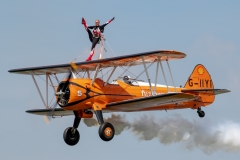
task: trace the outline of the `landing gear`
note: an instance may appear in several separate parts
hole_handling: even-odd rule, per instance
[[[73,127],[70,127],[66,128],[63,134],[64,141],[69,145],[72,146],[77,144],[80,138],[80,135],[77,129],[74,129]]]
[[[101,124],[99,128],[99,134],[100,138],[104,141],[108,141],[112,140],[113,136],[114,138],[115,131],[113,125],[111,123],[105,122],[106,123]]]
[[[113,139],[115,132],[115,130],[112,124],[107,122],[104,122],[102,114],[102,111],[100,110],[96,110],[95,112],[98,122],[100,125],[99,130],[99,134],[100,138],[104,141],[109,141]]]
[[[74,121],[73,127],[70,127],[66,128],[63,134],[63,138],[66,143],[71,146],[76,145],[80,139],[80,135],[77,129],[81,120],[81,118],[79,118],[79,115],[77,111],[74,111],[75,118]],[[95,113],[96,116],[99,124],[100,124],[99,131],[98,130],[100,138],[104,141],[109,141],[113,139],[115,132],[114,128],[112,124],[107,122],[104,122],[102,112],[101,110],[96,110]]]
[[[66,143],[71,146],[76,145],[78,142],[80,138],[80,135],[77,129],[81,120],[82,119],[78,117],[78,113],[75,111],[74,110],[75,117],[73,127],[70,127],[66,128],[63,134],[63,138]]]
[[[200,109],[202,108],[199,107],[197,112],[200,118],[203,118],[205,116],[205,112]]]

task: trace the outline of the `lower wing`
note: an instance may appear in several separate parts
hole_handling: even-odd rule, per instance
[[[157,106],[165,105],[169,104],[173,104],[195,100],[195,96],[189,94],[181,93],[167,93],[169,94],[165,94],[147,97],[135,99],[128,100],[119,102],[115,102],[107,104],[105,110],[104,108],[103,112],[132,112]],[[58,116],[63,116],[74,115],[72,110],[65,110],[61,108],[55,108],[53,112],[51,108],[47,108],[49,109],[41,109],[27,110],[26,112],[31,114],[40,115],[49,115],[51,112],[53,117]]]

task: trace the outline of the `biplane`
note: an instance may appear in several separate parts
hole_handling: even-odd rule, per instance
[[[31,76],[35,84],[41,99],[46,109],[32,109],[25,112],[38,115],[43,115],[51,117],[75,115],[73,126],[66,128],[63,134],[64,141],[69,145],[76,145],[80,139],[80,135],[77,129],[82,118],[91,118],[95,115],[100,126],[98,131],[100,138],[104,141],[110,141],[114,136],[115,131],[112,124],[104,121],[103,113],[116,112],[126,112],[149,111],[163,110],[184,109],[188,108],[197,110],[199,117],[204,117],[205,113],[201,108],[209,105],[214,102],[215,95],[230,92],[228,89],[214,89],[214,85],[210,75],[205,67],[200,64],[196,65],[192,73],[187,80],[184,87],[169,86],[167,80],[165,72],[162,63],[166,62],[173,84],[174,82],[169,63],[170,60],[177,60],[186,57],[185,53],[169,50],[159,50],[110,58],[81,62],[42,66],[25,68],[21,68],[9,70],[10,73],[22,74]],[[139,66],[146,75],[147,81],[138,80],[136,76],[134,79],[125,74],[127,69],[134,66]],[[46,81],[46,98],[44,98],[35,78],[37,76],[44,76]],[[53,88],[54,95],[52,95],[57,102],[51,106],[49,104],[48,96],[49,85]],[[122,74],[110,82],[110,81],[116,70],[121,67],[126,67]],[[108,75],[105,80],[97,76],[103,69],[108,69]],[[151,79],[148,69],[153,63],[156,67],[154,73],[155,77]],[[162,72],[162,77],[166,84],[164,85],[158,84],[159,72]],[[66,74],[65,78],[60,82],[58,78],[58,74]],[[56,85],[53,84],[53,80],[56,81]],[[60,108],[55,107],[60,106]]]

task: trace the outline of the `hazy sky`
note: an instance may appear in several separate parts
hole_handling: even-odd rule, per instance
[[[123,0],[101,1],[70,1],[56,0],[49,1],[45,0],[39,1],[23,0],[19,1],[9,0],[0,0],[0,46],[1,64],[1,111],[0,122],[1,126],[0,139],[0,151],[1,159],[34,159],[38,160],[67,159],[178,159],[212,160],[239,159],[240,155],[240,126],[239,105],[240,57],[239,53],[240,49],[240,2],[235,0],[229,1],[209,1],[205,0],[194,2],[189,0],[177,1],[127,1]],[[106,27],[104,35],[116,55],[123,55],[155,50],[176,50],[188,54],[185,59],[170,62],[176,85],[184,85],[188,77],[196,64],[203,64],[210,73],[216,88],[228,89],[232,92],[215,97],[215,103],[203,109],[207,115],[201,120],[194,109],[183,110],[165,111],[120,114],[125,117],[127,122],[132,123],[132,128],[125,129],[120,135],[116,135],[112,141],[106,143],[100,139],[98,133],[98,127],[88,127],[82,122],[79,128],[81,136],[80,142],[74,146],[68,146],[63,139],[63,131],[73,124],[74,116],[53,119],[50,124],[46,124],[41,116],[36,116],[25,113],[27,109],[44,108],[35,86],[30,76],[11,74],[7,71],[15,68],[63,63],[67,63],[77,57],[79,61],[86,61],[91,44],[81,22],[83,16],[89,25],[93,25],[96,18],[103,23],[115,16],[115,20]],[[149,135],[160,132],[148,140],[144,140],[145,132],[138,132],[136,129],[139,124],[145,125]],[[157,131],[156,128],[165,126],[165,130]],[[107,56],[113,56],[108,48]],[[110,117],[112,114],[105,114],[104,117]]]

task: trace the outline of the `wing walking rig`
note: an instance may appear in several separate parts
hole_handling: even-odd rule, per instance
[[[224,89],[215,89],[210,75],[204,66],[200,64],[195,67],[192,73],[189,77],[183,89],[175,86],[169,63],[170,60],[178,60],[186,57],[185,53],[171,50],[158,50],[153,51],[97,60],[81,62],[33,67],[13,69],[8,72],[12,73],[30,75],[32,78],[45,108],[41,109],[27,110],[26,112],[31,114],[42,115],[50,117],[74,115],[75,117],[73,126],[68,128],[64,132],[64,140],[69,145],[74,145],[78,143],[80,135],[77,129],[82,118],[91,118],[95,115],[99,124],[99,135],[102,140],[109,141],[114,137],[115,130],[112,124],[108,122],[104,122],[103,113],[110,112],[125,112],[148,111],[164,110],[183,109],[187,108],[196,109],[199,117],[204,117],[206,113],[200,108],[212,104],[217,94],[225,93],[231,91]],[[145,73],[148,81],[144,82],[137,79],[132,79],[127,76],[123,76],[129,68],[135,66],[142,66],[143,71],[140,75]],[[35,76],[45,76],[46,84],[46,96],[45,100],[36,80]],[[169,86],[162,63],[166,61],[171,78],[173,86]],[[118,68],[126,68],[120,76],[111,83],[108,83]],[[49,104],[49,85],[53,88],[56,103],[52,105]],[[156,64],[156,70],[154,78],[155,82],[151,82],[150,74],[148,69],[152,64]],[[166,85],[157,84],[159,76],[160,69]],[[108,71],[105,81],[97,76],[103,71],[107,69]],[[57,76],[64,73],[68,75],[61,82]],[[52,84],[55,78],[57,85]],[[60,106],[60,108],[55,107]]]

